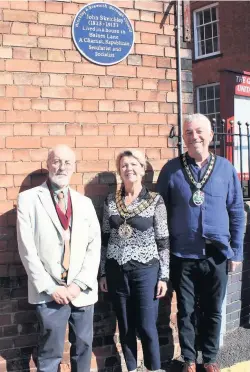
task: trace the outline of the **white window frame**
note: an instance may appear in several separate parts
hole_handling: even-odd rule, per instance
[[[196,96],[197,108],[197,112],[201,113],[200,112],[200,107],[199,90],[201,88],[205,88],[213,86],[220,86],[220,83],[210,83],[212,84],[207,84],[199,86],[196,87]],[[220,123],[216,123],[217,129],[220,125]],[[220,112],[216,113],[213,114],[220,114]],[[208,115],[206,114],[205,114],[203,115]]]
[[[217,8],[217,12],[218,18],[217,23],[219,23],[219,6],[218,8],[219,3],[213,3],[215,4],[210,4],[201,8],[197,9],[193,11],[193,15],[194,35],[194,45],[195,59],[197,60],[220,54],[220,41],[219,24],[218,27],[218,51],[202,55],[199,56],[198,53],[198,40],[197,29],[196,14],[201,11],[212,8],[216,7]]]

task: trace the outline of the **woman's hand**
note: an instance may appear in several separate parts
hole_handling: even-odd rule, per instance
[[[157,289],[156,298],[160,298],[164,297],[167,291],[167,283],[164,281],[159,280],[157,284]]]
[[[106,276],[104,276],[100,278],[99,282],[100,288],[102,292],[108,292],[108,290]]]

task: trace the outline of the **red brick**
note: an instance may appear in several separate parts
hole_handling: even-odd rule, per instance
[[[8,188],[7,191],[7,196],[8,200],[15,200],[19,197],[18,196],[20,189],[19,187],[14,187],[16,188]]]
[[[166,102],[166,93],[164,92],[153,91],[149,91],[141,90],[142,91],[138,91],[138,101],[153,101],[162,102]]]
[[[41,72],[61,73],[73,73],[73,63],[69,62],[41,62]]]
[[[28,148],[26,149],[33,148],[40,148],[40,138],[38,137],[32,137],[26,136],[24,137],[7,137],[6,140],[6,148],[24,148],[22,149]]]
[[[82,82],[83,78],[81,75],[67,75],[66,78],[68,87],[69,86],[82,86]]]
[[[130,0],[111,0],[108,2],[118,7],[130,9],[133,9],[134,7],[134,1]]]
[[[79,52],[78,51],[70,50],[66,50],[65,53],[65,57],[66,61],[75,62],[81,62],[81,58],[82,58]]]
[[[47,13],[39,13],[38,16],[38,22],[44,24],[55,25],[59,25],[70,26],[72,22],[72,16],[70,15],[65,14],[55,15],[54,13],[50,13],[46,12]]]
[[[26,23],[14,22],[12,23],[11,32],[13,34],[24,35],[28,35],[28,24]]]
[[[54,100],[49,100],[49,109],[52,110],[57,111],[61,111],[65,110],[65,102],[66,101],[62,100],[52,99]]]
[[[100,76],[100,87],[108,88],[112,88],[113,86],[113,78],[110,76]]]
[[[150,147],[156,148],[160,148],[167,147],[167,138],[163,137],[153,137],[148,136],[146,137],[139,137],[139,147],[147,147],[152,148]]]
[[[6,190],[2,188],[1,190],[0,188],[0,199],[1,201],[5,201],[7,198],[7,194]]]
[[[177,71],[174,69],[168,69],[166,73],[166,79],[169,80],[176,80],[177,78]]]
[[[73,148],[75,147],[75,138],[72,136],[53,136],[49,137],[43,137],[42,140],[42,147],[52,148],[53,147],[59,144],[65,144]]]
[[[88,100],[89,99],[105,99],[105,89],[101,88],[90,88],[80,87],[82,88],[77,87],[75,88],[74,89],[73,98],[79,98]]]
[[[29,3],[29,10],[41,11],[45,11],[45,2],[43,1],[32,1],[30,2]]]
[[[37,12],[29,11],[11,10],[3,10],[3,17],[4,21],[15,21],[20,22],[37,23]]]
[[[45,36],[45,25],[35,24],[29,24],[29,35],[38,36]]]
[[[40,114],[39,112],[31,111],[8,111],[10,112],[6,112],[6,122],[27,122],[25,123],[32,122],[36,122],[40,121]]]
[[[31,124],[21,123],[23,124],[14,124],[14,136],[25,135],[31,135]]]
[[[143,82],[143,89],[157,90],[158,86],[158,80],[156,79],[144,79]]]
[[[12,187],[13,185],[13,176],[11,175],[0,175],[0,187]]]
[[[67,124],[66,127],[66,135],[82,135],[82,126],[79,124]]]
[[[134,9],[132,10],[128,9],[130,10],[125,10],[125,13],[130,20],[138,20],[140,19],[140,15],[139,10],[134,10]]]
[[[141,89],[142,87],[142,79],[132,78],[130,79],[128,79],[128,88],[131,89]]]
[[[175,36],[175,29],[174,25],[165,25],[163,26],[164,30],[164,34],[167,35],[171,36]]]
[[[32,47],[36,47],[37,45],[37,38],[34,36],[20,35],[3,35],[3,45],[10,46],[17,46]]]
[[[45,136],[49,135],[49,127],[48,125],[43,123],[44,124],[32,124],[32,135],[35,136]]]
[[[163,3],[161,2],[151,2],[147,0],[137,0],[139,1],[135,1],[135,9],[137,9],[149,11],[159,12],[163,12]]]
[[[9,22],[1,22],[0,20],[0,33],[3,34],[10,34],[11,27],[11,23]]]
[[[98,160],[98,149],[90,148],[86,149],[81,150],[82,154],[82,160]]]
[[[66,110],[69,111],[81,111],[82,109],[82,101],[80,100],[66,100]]]
[[[1,160],[4,161],[9,161],[13,160],[13,154],[11,149],[1,149]]]
[[[82,108],[83,111],[98,111],[98,101],[96,100],[83,100],[82,103],[83,107]]]
[[[58,50],[50,49],[52,50],[48,50],[48,60],[53,61],[65,61],[65,57],[64,52],[63,50]]]
[[[78,4],[68,3],[63,3],[63,13],[67,14],[71,14],[73,15],[77,14],[77,13],[79,10],[79,6]]]
[[[13,134],[13,125],[11,124],[7,124],[5,123],[4,125],[0,125],[0,136],[12,136]],[[1,151],[3,151],[2,149]]]
[[[108,161],[91,161],[87,160],[89,161],[85,161],[78,163],[77,164],[77,172],[86,172],[90,171],[97,172],[102,172],[107,171],[109,170],[108,165]]]
[[[147,158],[150,159],[160,159],[161,157],[160,149],[147,149],[146,152]]]
[[[156,35],[156,44],[159,45],[166,46],[170,46],[170,37],[165,35]]]
[[[4,162],[0,162],[0,174],[6,174],[6,165],[5,167],[6,163]]]
[[[105,101],[100,100],[99,103],[99,111],[114,111],[114,101],[105,100]]]
[[[173,104],[169,103],[160,103],[160,112],[163,113],[173,113]]]
[[[135,102],[131,102],[130,105],[130,111],[133,112],[144,112],[145,110],[144,102],[140,102],[136,101]]]
[[[83,77],[82,81],[82,85],[85,86],[95,87],[99,87],[99,78],[96,76],[87,75]]]
[[[158,113],[159,111],[159,103],[157,102],[145,102],[145,112],[151,112]]]
[[[130,111],[129,106],[129,102],[125,101],[116,101],[115,104],[115,111],[124,112],[128,112]]]
[[[0,110],[11,110],[12,108],[12,99],[8,98],[0,98]]]
[[[50,74],[50,85],[53,86],[61,86],[65,87],[66,85],[66,76],[61,74]]]
[[[0,58],[12,58],[12,48],[8,47],[0,47]]]
[[[48,109],[48,99],[33,99],[32,102],[32,109],[35,110],[41,110],[43,111]]]
[[[26,1],[10,1],[10,8],[13,9],[28,10],[28,2]]]
[[[42,111],[41,114],[41,122],[50,123],[58,123],[67,123],[74,122],[75,120],[75,114],[74,112],[60,111],[51,112],[49,111]]]
[[[8,111],[7,112],[3,111],[0,111],[0,121],[1,123],[5,122],[5,116]]]
[[[126,148],[128,145],[128,138],[123,136],[112,136],[108,137],[108,147],[112,147],[117,148],[121,147]],[[138,147],[138,137],[136,136],[130,136],[129,139],[129,147]]]
[[[113,66],[108,66],[107,69],[107,75],[118,76],[132,77],[136,77],[136,67],[130,66],[115,65]]]
[[[113,135],[114,133],[114,126],[112,125],[100,125],[99,128],[99,135]]]
[[[144,125],[140,125],[139,124],[135,125],[130,125],[130,136],[144,135]]]
[[[104,149],[99,149],[99,159],[102,160],[113,160],[114,158],[114,149],[105,148],[107,149],[102,148]]]
[[[155,45],[143,44],[137,44],[135,47],[136,53],[139,54],[149,55],[156,56],[164,56],[164,47]]]
[[[6,70],[9,71],[15,71],[34,72],[39,72],[40,70],[40,65],[38,61],[31,61],[27,62],[26,60],[22,60],[17,59],[13,60],[6,60]]]
[[[49,126],[49,131],[50,135],[57,135],[55,136],[63,135],[64,137],[65,133],[65,125],[60,123],[61,124],[53,124]]]
[[[141,21],[155,22],[154,21],[155,14],[153,12],[147,11],[141,11]]]
[[[141,33],[141,43],[146,44],[156,44],[156,35],[154,34],[145,33]],[[137,44],[136,46],[136,50],[137,50],[137,46],[141,44]]]
[[[72,36],[71,27],[65,26],[63,26],[63,38],[70,38],[71,40]]]
[[[6,162],[7,170],[7,174],[28,174],[35,171],[39,169],[41,169],[41,163],[39,162],[8,162],[7,164]]]
[[[0,86],[0,97],[4,97],[5,95],[5,86]],[[1,81],[1,77],[0,75],[0,79]]]
[[[157,60],[157,67],[160,68],[169,68],[171,67],[171,63],[172,59],[165,57],[158,57]]]
[[[156,124],[167,124],[167,118],[165,114],[155,113],[140,113],[139,116],[139,123],[142,124],[149,124],[147,123]]]
[[[28,48],[23,48],[19,47],[21,48],[14,48],[13,51],[13,58],[16,59],[30,59],[30,49]]]
[[[145,136],[158,136],[158,126],[156,125],[145,125]]]
[[[129,136],[129,125],[125,125],[119,124],[120,125],[115,125],[114,128],[114,134],[116,135]]]
[[[41,96],[43,97],[56,98],[72,98],[72,94],[73,92],[72,88],[68,87],[42,87],[42,92]]]
[[[86,112],[76,112],[76,122],[79,122],[89,124],[106,124],[107,122],[107,113],[105,112],[90,112],[84,111]]]
[[[161,149],[161,158],[164,159],[172,159],[175,155],[175,149],[169,148],[165,148]]]
[[[48,2],[46,2],[46,12],[58,13],[62,13],[62,3]]]
[[[72,47],[72,43],[70,39],[61,38],[57,37],[39,37],[38,42],[38,47],[43,48],[58,49],[62,50],[63,49],[71,49]]]
[[[46,61],[48,57],[48,51],[45,49],[35,48],[33,49],[32,47],[31,52],[31,58],[35,60],[40,60],[40,61],[44,60]]]
[[[107,89],[106,92],[106,97],[107,99],[122,100],[132,100],[130,101],[136,100],[136,92],[132,90],[116,89]]]
[[[117,77],[119,78],[115,77],[114,76],[113,83],[113,87],[116,88],[122,88],[127,89],[127,87],[128,83],[127,85],[128,80],[123,78]]]
[[[159,136],[169,136],[170,130],[171,127],[167,125],[159,125]]]
[[[150,33],[157,34],[163,34],[163,29],[159,27],[161,26],[158,24],[156,24],[152,22],[144,22],[136,21],[135,26],[135,31]]]
[[[167,95],[167,102],[177,102],[177,92],[168,92]]]
[[[105,75],[105,67],[92,64],[88,63],[83,63],[79,64],[75,64],[74,68],[74,72],[77,74],[88,75]]]
[[[108,115],[108,119],[109,123],[118,124],[120,123],[135,124],[138,122],[138,117],[136,113],[109,113]]]
[[[13,160],[16,161],[30,161],[30,150],[25,150],[21,149],[19,150],[13,150]],[[36,151],[38,151],[37,149]]]
[[[76,137],[76,147],[93,148],[107,147],[107,137],[105,136],[88,136],[84,135],[86,136]]]
[[[137,75],[138,77],[147,78],[150,76],[152,78],[164,79],[165,77],[165,70],[161,69],[145,67],[137,67]]]
[[[83,124],[85,125],[82,125],[82,130],[84,137],[85,135],[88,136],[98,136],[98,125],[87,124]]]

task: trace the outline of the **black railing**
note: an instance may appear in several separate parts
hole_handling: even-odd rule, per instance
[[[243,194],[244,200],[250,200],[250,153],[250,125],[247,121],[246,123],[230,121],[228,126],[223,118],[220,123],[216,123],[216,119],[213,119],[211,124],[214,132],[213,140],[210,145],[210,150],[216,154],[227,158],[234,165],[236,169],[241,183]],[[169,138],[178,137],[175,132],[175,128],[174,126],[170,132]]]

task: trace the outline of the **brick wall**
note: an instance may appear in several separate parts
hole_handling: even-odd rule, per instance
[[[194,86],[213,83],[220,81],[220,70],[227,69],[242,71],[249,71],[250,44],[247,41],[250,35],[249,6],[248,2],[242,1],[219,1],[218,5],[219,13],[220,51],[221,55],[211,58],[194,61],[193,70]],[[214,3],[210,1],[191,1],[191,9],[195,10]],[[205,70],[207,74],[203,74]]]
[[[44,1],[0,1],[0,214],[0,371],[19,371],[34,370],[33,356],[37,339],[37,325],[33,307],[28,304],[25,272],[20,262],[15,235],[16,201],[19,192],[41,183],[46,175],[46,159],[49,147],[63,142],[75,149],[77,157],[77,170],[72,179],[72,186],[92,198],[100,214],[100,207],[109,189],[115,186],[115,157],[121,148],[128,146],[145,150],[150,163],[146,181],[152,185],[165,161],[177,154],[168,137],[172,125],[177,125],[177,97],[174,10],[168,1],[110,1],[123,9],[132,21],[135,31],[135,47],[127,59],[115,66],[105,67],[89,63],[76,51],[71,38],[71,26],[74,15],[87,1],[74,2]],[[114,314],[106,298],[101,297],[95,309],[94,327],[95,331],[92,370],[106,371],[119,370],[120,349]],[[159,327],[162,357],[165,361],[176,352],[175,302],[169,296],[162,303],[159,319]],[[190,52],[184,42],[182,46],[184,91],[183,112],[192,111]],[[69,345],[66,340],[63,364],[63,370],[67,370]],[[172,313],[169,323],[171,305]],[[173,334],[169,325],[174,329]]]

